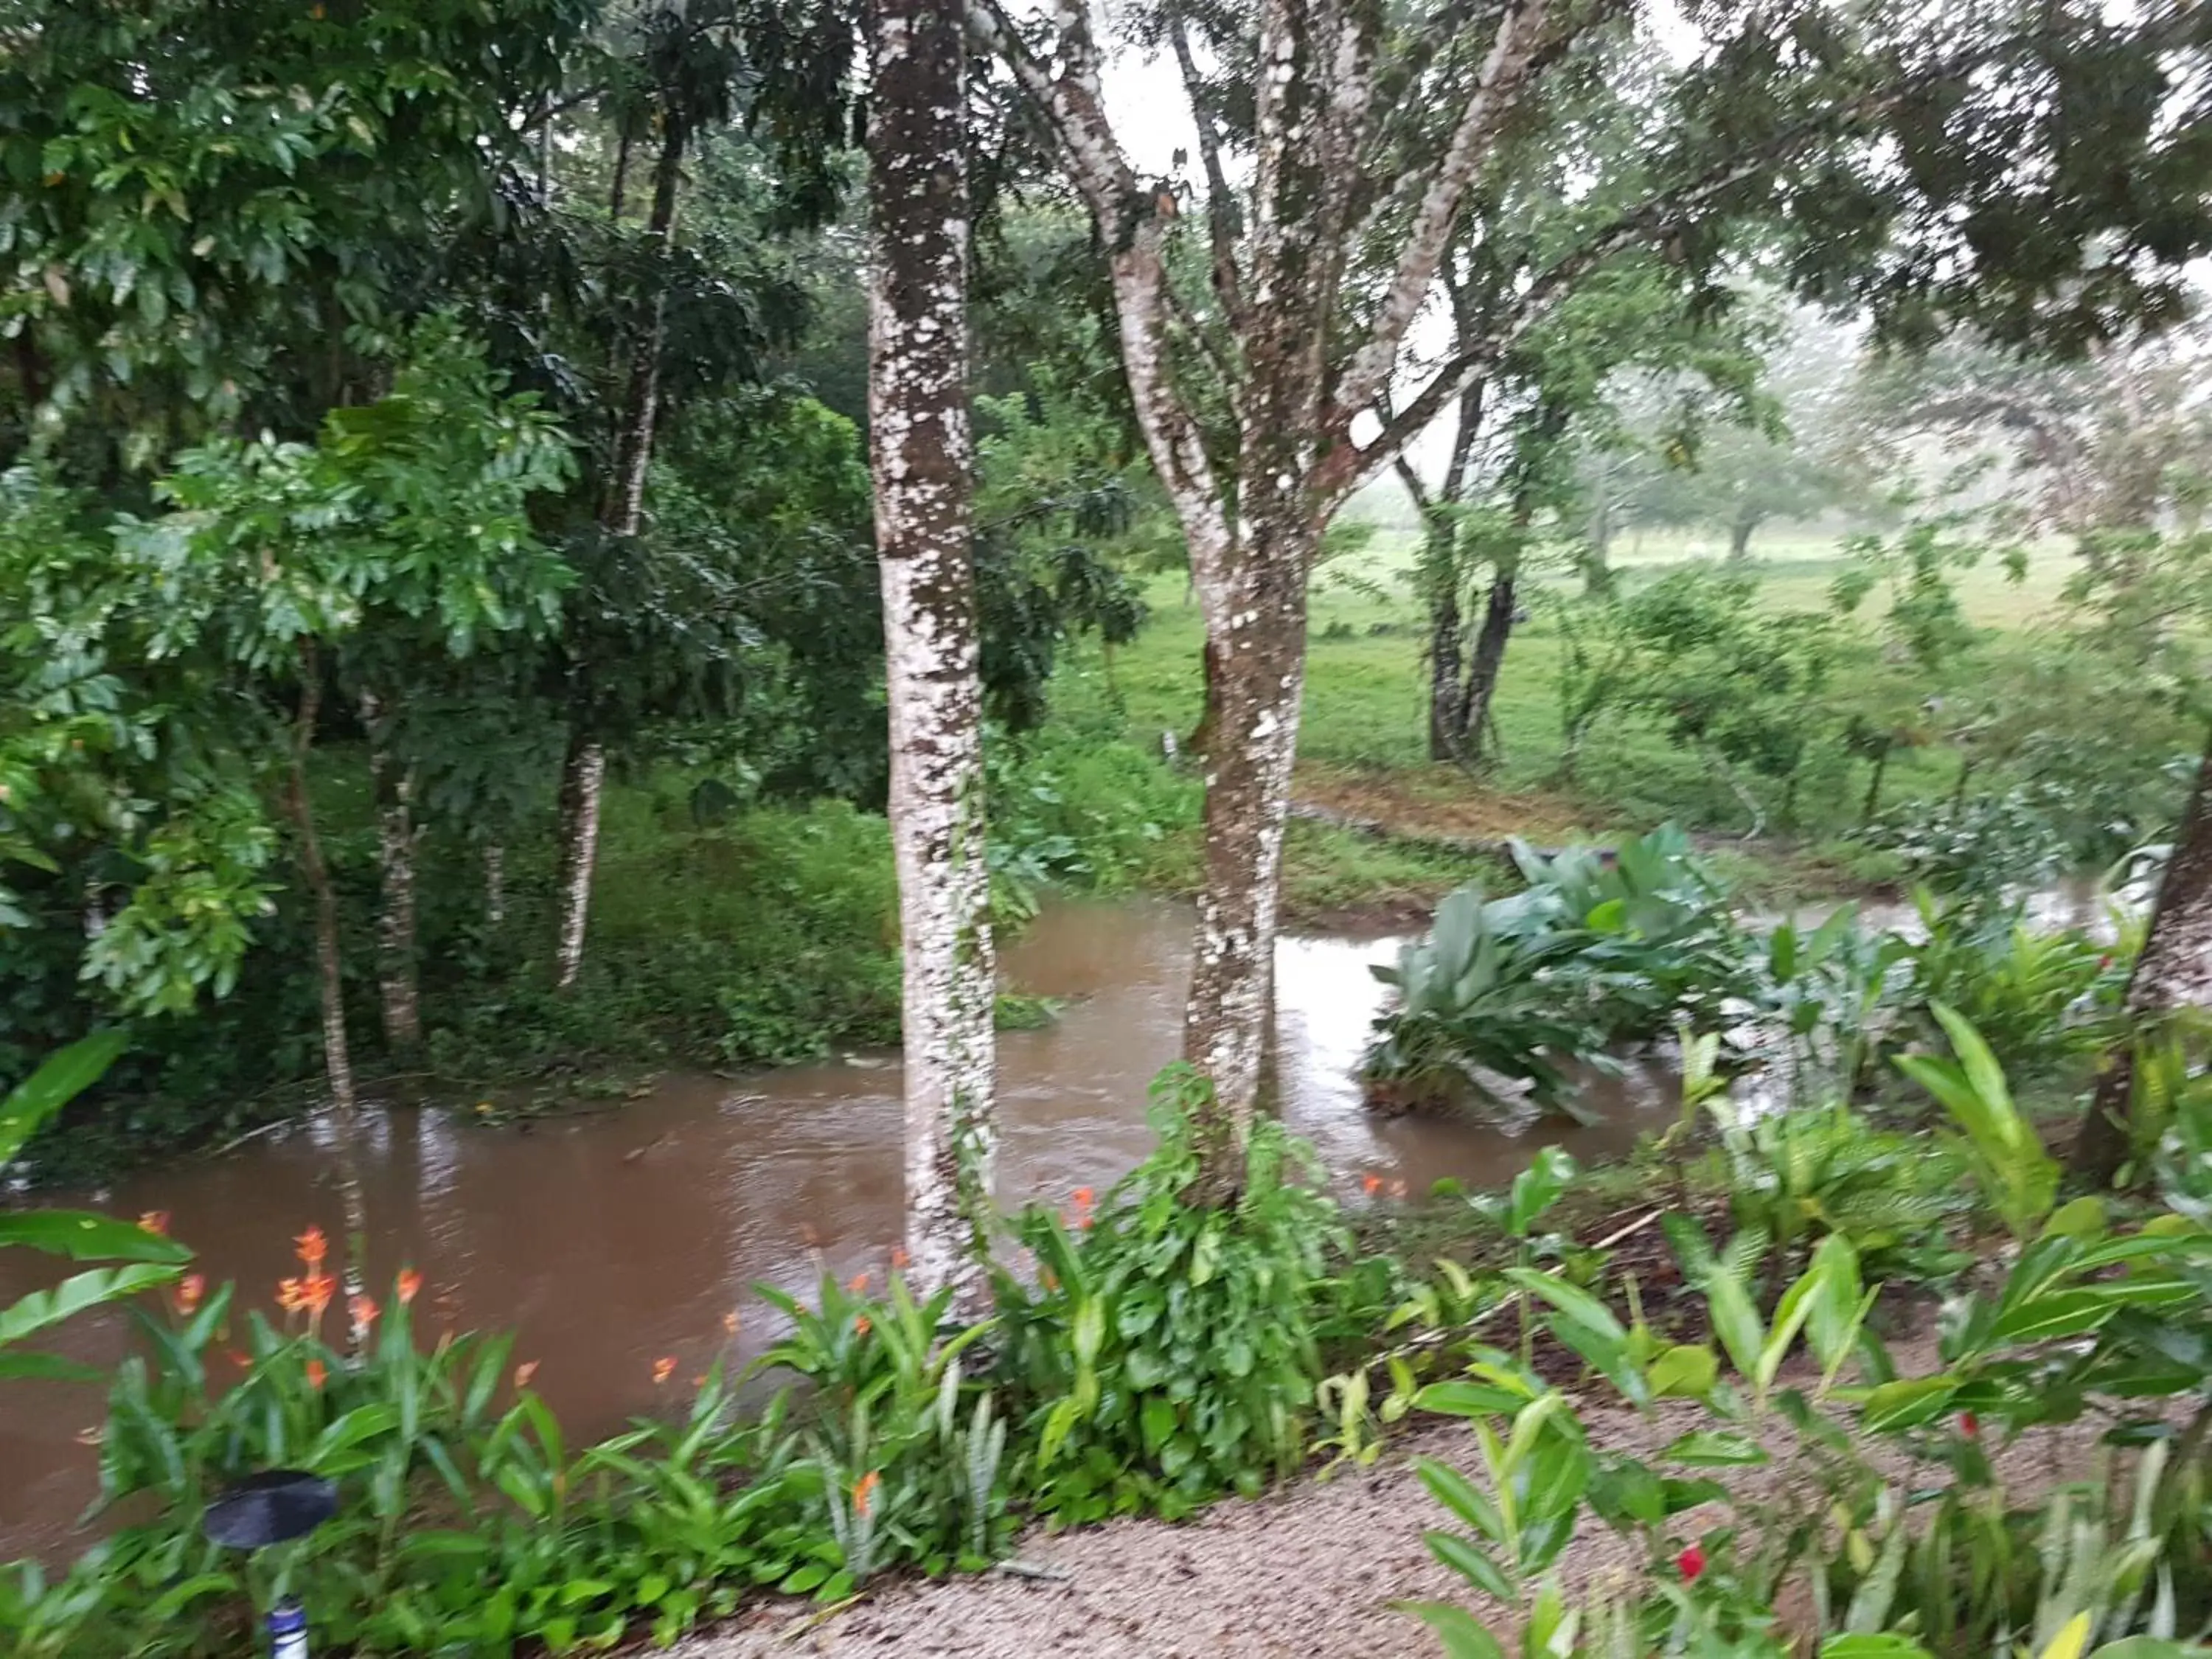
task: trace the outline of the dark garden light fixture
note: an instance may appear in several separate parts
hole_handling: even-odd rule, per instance
[[[304,1538],[331,1518],[337,1509],[337,1484],[327,1478],[301,1471],[278,1469],[248,1476],[230,1486],[210,1504],[203,1520],[204,1534],[218,1545],[253,1553]],[[287,1595],[275,1601],[267,1614],[271,1659],[309,1659],[304,1610],[297,1599]]]

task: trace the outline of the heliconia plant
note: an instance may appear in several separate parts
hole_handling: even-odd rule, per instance
[[[98,1380],[103,1373],[57,1354],[25,1349],[23,1341],[82,1313],[173,1282],[191,1258],[191,1251],[166,1236],[166,1218],[149,1216],[136,1223],[80,1211],[29,1209],[0,1211],[0,1246],[19,1246],[81,1261],[117,1262],[74,1273],[48,1290],[28,1293],[0,1310],[0,1379],[33,1377]],[[51,1056],[0,1103],[0,1175],[3,1175],[32,1135],[102,1075],[126,1045],[123,1033],[107,1030],[85,1038]]]

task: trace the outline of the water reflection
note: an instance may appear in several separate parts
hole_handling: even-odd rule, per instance
[[[860,1054],[747,1079],[674,1075],[632,1103],[518,1127],[479,1127],[433,1109],[365,1110],[361,1162],[371,1219],[369,1282],[380,1291],[400,1266],[417,1267],[433,1286],[416,1307],[432,1326],[516,1328],[518,1358],[539,1361],[537,1385],[580,1433],[604,1431],[660,1399],[649,1376],[657,1356],[675,1356],[680,1382],[720,1356],[749,1358],[774,1334],[754,1282],[807,1291],[820,1264],[841,1277],[882,1270],[900,1229],[902,1104],[895,1057]],[[1011,982],[1068,1004],[1051,1027],[1002,1036],[1000,1199],[1010,1205],[1111,1182],[1146,1151],[1146,1085],[1177,1052],[1190,924],[1183,907],[1142,901],[1054,908],[1004,955]],[[1671,1114],[1671,1082],[1656,1064],[1590,1082],[1606,1122],[1592,1129],[1549,1124],[1519,1133],[1472,1120],[1375,1119],[1364,1110],[1352,1073],[1383,992],[1367,969],[1393,954],[1395,942],[1291,938],[1278,954],[1276,1077],[1286,1122],[1316,1145],[1335,1186],[1355,1197],[1369,1173],[1419,1192],[1447,1175],[1471,1185],[1510,1177],[1546,1139],[1561,1139],[1585,1158],[1621,1149]],[[226,1158],[133,1178],[95,1200],[118,1214],[165,1208],[213,1281],[235,1278],[248,1298],[265,1298],[289,1266],[289,1238],[313,1221],[338,1237],[343,1218],[326,1129],[312,1125],[254,1142]],[[0,1392],[0,1556],[66,1549],[68,1525],[94,1494],[97,1455],[74,1437],[101,1414],[94,1389],[24,1382]],[[103,1316],[70,1333],[82,1358],[112,1364],[126,1348],[122,1321]],[[0,1275],[0,1304],[31,1280],[12,1262]]]

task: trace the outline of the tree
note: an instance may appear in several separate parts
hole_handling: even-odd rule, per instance
[[[976,597],[970,547],[972,440],[968,398],[967,281],[969,250],[963,0],[877,0],[870,20],[873,74],[868,141],[874,262],[871,295],[871,430],[890,725],[890,818],[902,907],[908,1240],[916,1279],[926,1293],[951,1284],[963,1311],[979,1311],[986,1301],[988,1209],[997,1134],[994,1097],[995,976],[988,907]]]
[[[1164,4],[1138,15],[1144,41],[1176,52],[1196,118],[1203,214],[1182,215],[1172,181],[1140,179],[1108,119],[1091,12],[1072,0],[1028,28],[999,0],[979,0],[975,23],[1048,122],[1108,254],[1127,375],[1155,467],[1182,520],[1207,630],[1206,855],[1184,1049],[1212,1081],[1224,1127],[1241,1126],[1256,1099],[1269,994],[1282,842],[1303,683],[1307,581],[1331,514],[1610,257],[1633,245],[1661,246],[1696,270],[1711,266],[1734,222],[1771,223],[1793,283],[1831,299],[1881,300],[1910,322],[1950,305],[2025,333],[2053,312],[2073,337],[2179,302],[2176,261],[2212,241],[2212,215],[2190,180],[2212,131],[2198,117],[2210,93],[2168,50],[2202,46],[2203,19],[2178,3],[2112,22],[2097,9],[1996,1],[1901,23],[1816,0],[1692,7],[1705,48],[1662,88],[1648,191],[1633,205],[1601,204],[1476,341],[1391,397],[1468,195],[1492,175],[1513,130],[1540,118],[1546,87],[1592,71],[1597,48],[1632,31],[1626,9],[1534,0],[1394,15],[1336,0],[1264,0],[1249,14]],[[1202,235],[1209,295],[1178,283],[1175,246]],[[2113,187],[2115,157],[2148,182],[2157,205]],[[2098,236],[2099,281],[2067,290]],[[2054,95],[2024,95],[2056,63],[2068,70]],[[1233,188],[1225,155],[1235,147],[1249,160],[1249,185]],[[1218,1192],[1234,1191],[1234,1158],[1215,1158]],[[2112,107],[2116,77],[2141,95]]]
[[[2122,1001],[2122,1030],[2105,1060],[2071,1159],[2076,1171],[2102,1185],[2111,1183],[2128,1158],[2131,1148],[2137,1045],[2179,1010],[2212,1008],[2212,741],[2209,741],[2164,866],[2144,945],[2133,966]]]

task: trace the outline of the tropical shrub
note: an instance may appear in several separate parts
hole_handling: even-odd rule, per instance
[[[1333,1204],[1304,1181],[1318,1174],[1307,1151],[1265,1116],[1250,1127],[1240,1190],[1225,1204],[1190,1202],[1200,1175],[1199,1135],[1209,1131],[1209,1085],[1196,1071],[1176,1066],[1155,1082],[1150,1115],[1159,1145],[1148,1158],[1094,1205],[1088,1189],[1079,1190],[1072,1218],[1035,1208],[1019,1219],[1018,1234],[1036,1258],[1035,1284],[1001,1271],[997,1279],[1002,1373],[1024,1403],[1022,1484],[1039,1513],[1070,1524],[1143,1510],[1174,1518],[1230,1490],[1253,1496],[1267,1477],[1292,1471],[1302,1462],[1320,1365],[1314,1328],[1326,1249],[1342,1240]]]
[[[1870,1276],[1936,1279],[1970,1261],[1947,1246],[1946,1224],[1966,1203],[1960,1188],[1960,1160],[1918,1137],[1878,1128],[1846,1103],[1749,1113],[1724,1096],[1708,1103],[1719,1128],[1730,1212],[1737,1226],[1769,1240],[1786,1261],[1832,1233],[1848,1240]]]
[[[1546,858],[1518,841],[1511,851],[1526,884],[1523,902],[1576,937],[1575,951],[1550,975],[1584,1003],[1607,1039],[1658,1037],[1685,1020],[1701,1026],[1717,1024],[1728,1001],[1748,994],[1751,944],[1735,919],[1728,887],[1695,854],[1686,834],[1671,823],[1623,842],[1608,858],[1589,848],[1570,848]]]
[[[2000,1282],[1961,1298],[1945,1317],[1938,1371],[1903,1378],[1867,1322],[1874,1304],[1848,1243],[1831,1236],[1764,1316],[1750,1290],[1764,1252],[1739,1240],[1720,1254],[1679,1217],[1669,1228],[1687,1278],[1702,1297],[1713,1343],[1657,1351],[1642,1331],[1555,1293],[1549,1328],[1639,1407],[1664,1394],[1696,1400],[1701,1419],[1648,1457],[1594,1444],[1569,1396],[1501,1354],[1476,1353],[1465,1379],[1431,1384],[1415,1407],[1474,1419],[1480,1457],[1474,1476],[1425,1459],[1420,1478],[1462,1528],[1427,1534],[1432,1553],[1504,1610],[1529,1659],[1632,1659],[1649,1653],[1780,1655],[1813,1635],[1828,1659],[1962,1658],[2013,1649],[2075,1659],[2091,1644],[2140,1638],[2129,1652],[2163,1655],[2212,1613],[2212,1580],[2200,1549],[2207,1510],[2208,1296],[2212,1296],[2212,1237],[2173,1218],[2116,1237],[2085,1212],[2030,1245]],[[2114,1473],[2106,1485],[2063,1486],[2045,1502],[2014,1503],[1991,1473],[1996,1443],[2094,1412],[2110,1417]],[[1643,1571],[1569,1607],[1550,1575],[1586,1515],[1625,1535]],[[1500,1659],[1504,1645],[1471,1610],[1451,1603],[1409,1604],[1456,1659]],[[1773,1611],[1786,1585],[1809,1584],[1812,1627],[1782,1632]],[[2179,1396],[2194,1402],[2192,1427],[2174,1437],[2154,1401]],[[1792,1375],[1786,1364],[1802,1342],[1813,1364]]]
[[[1899,997],[1900,1012],[1932,1036],[1941,1030],[1929,1012],[1937,1005],[1950,1006],[1971,1022],[2001,1061],[2009,1069],[2043,1071],[2105,1046],[2107,1033],[2092,1015],[2100,1005],[2116,1006],[2128,972],[2123,954],[2075,929],[2039,931],[2028,927],[2017,908],[1983,909],[1964,902],[1940,903],[1923,889],[1914,895],[1923,937],[1910,949],[1911,979]]]
[[[1561,1010],[1562,994],[1542,972],[1548,963],[1563,962],[1574,948],[1574,938],[1565,932],[1532,933],[1524,925],[1532,910],[1518,897],[1485,901],[1476,887],[1455,890],[1439,903],[1431,932],[1424,939],[1401,947],[1396,965],[1373,967],[1374,976],[1399,993],[1395,1004],[1378,1018],[1362,1073],[1370,1104],[1389,1111],[1477,1101],[1509,1110],[1519,1103],[1500,1085],[1518,1081],[1540,1109],[1574,1112],[1567,1062],[1597,1053],[1603,1036],[1590,1021]]]
[[[19,1246],[81,1261],[120,1262],[74,1273],[50,1289],[28,1293],[0,1310],[0,1377],[98,1377],[98,1372],[56,1355],[25,1350],[21,1341],[88,1310],[175,1281],[191,1252],[165,1237],[165,1227],[152,1217],[135,1224],[88,1212],[34,1208],[0,1212],[0,1247]],[[29,1139],[103,1073],[125,1046],[121,1033],[104,1032],[81,1040],[50,1057],[0,1101],[0,1176]]]
[[[884,1302],[867,1301],[865,1273],[845,1287],[824,1274],[816,1310],[769,1285],[762,1292],[793,1322],[793,1333],[761,1356],[754,1369],[791,1372],[809,1386],[801,1442],[820,1474],[824,1520],[837,1545],[837,1560],[801,1569],[781,1587],[841,1596],[880,1568],[911,1564],[934,1576],[950,1570],[980,1571],[1004,1549],[1012,1530],[1003,1475],[1007,1427],[988,1385],[968,1379],[962,1356],[994,1328],[987,1320],[940,1342],[937,1334],[950,1323],[950,1288],[918,1304],[895,1273]]]
[[[1626,842],[1610,856],[1575,848],[1547,857],[1516,842],[1512,851],[1527,884],[1520,893],[1486,901],[1478,886],[1462,887],[1440,903],[1429,936],[1401,949],[1397,964],[1372,970],[1399,998],[1380,1018],[1362,1071],[1370,1103],[1387,1110],[1471,1102],[1510,1110],[1520,1102],[1501,1085],[1518,1083],[1538,1108],[1577,1116],[1568,1062],[1601,1063],[1607,1043],[1659,1036],[1685,1020],[1711,1024],[1755,990],[1753,943],[1734,919],[1724,885],[1695,857],[1683,832],[1671,825]]]

